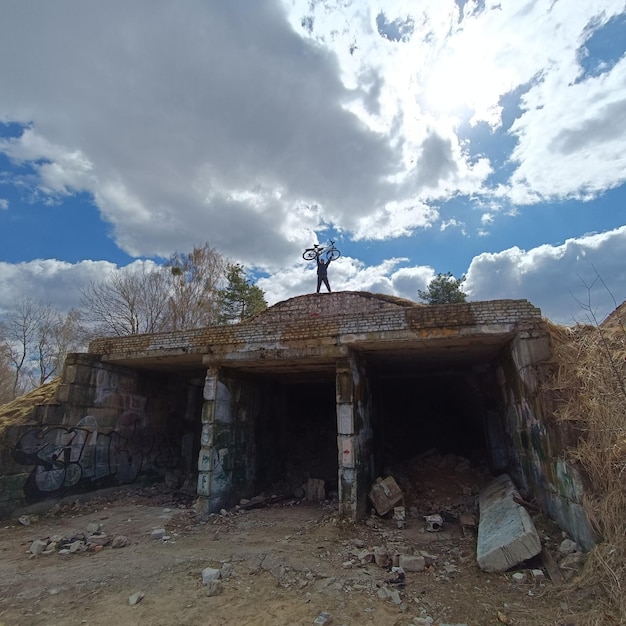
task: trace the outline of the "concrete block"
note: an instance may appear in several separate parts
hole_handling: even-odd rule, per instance
[[[338,438],[339,460],[339,467],[346,467],[353,468],[355,467],[354,446],[354,437],[350,436],[340,435]]]
[[[541,550],[541,544],[538,534],[530,517],[526,510],[515,502],[514,498],[520,497],[508,474],[503,474],[490,483],[479,495],[480,517],[477,545],[477,561],[482,570],[488,572],[503,572],[520,563],[537,555]]]
[[[198,472],[208,472],[212,470],[211,463],[211,453],[210,449],[201,448],[199,455],[198,462]]]
[[[197,489],[197,494],[201,496],[209,497],[211,494],[210,485],[211,487],[211,476],[209,472],[199,472],[198,476]]]
[[[370,499],[374,505],[378,514],[382,516],[389,512],[391,509],[403,499],[403,493],[393,477],[389,476],[383,480],[378,480],[373,484],[369,494]]]
[[[338,435],[354,435],[353,404],[339,404],[337,407],[337,413]]]
[[[426,562],[424,557],[420,555],[405,555],[401,554],[399,557],[399,567],[408,572],[421,572],[425,570],[426,566]]]
[[[308,479],[305,485],[305,497],[307,501],[321,501],[325,500],[326,496],[325,489],[325,484],[323,480],[319,479]]]

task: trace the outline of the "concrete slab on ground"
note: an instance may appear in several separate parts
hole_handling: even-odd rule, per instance
[[[488,572],[500,572],[505,571],[525,560],[532,558],[541,552],[541,541],[527,510],[513,500],[521,498],[508,474],[503,474],[490,483],[479,495],[480,516],[477,545],[477,561],[482,570]]]

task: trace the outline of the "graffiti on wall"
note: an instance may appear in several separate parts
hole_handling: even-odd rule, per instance
[[[86,416],[73,428],[55,427],[46,430],[34,429],[27,432],[18,442],[13,452],[13,459],[21,464],[34,466],[23,490],[28,499],[36,499],[54,492],[92,483],[114,481],[120,484],[133,482],[144,468],[169,469],[176,467],[180,460],[180,452],[175,445],[164,436],[149,432],[146,428],[137,429],[136,421],[131,428],[128,421],[121,420],[119,427],[108,433],[101,432],[95,416]]]

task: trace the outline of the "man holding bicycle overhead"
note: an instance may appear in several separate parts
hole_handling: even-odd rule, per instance
[[[330,240],[329,245],[325,246],[314,244],[312,248],[306,248],[302,256],[306,261],[311,261],[315,258],[317,265],[317,293],[320,293],[320,289],[322,284],[326,285],[328,292],[332,292],[328,281],[327,270],[330,262],[337,259],[341,256],[341,252],[334,246],[335,242]]]
[[[325,259],[320,257],[320,255],[316,255],[317,269],[317,293],[320,293],[320,289],[323,282],[330,294],[331,290],[328,279],[327,274],[328,265],[329,265],[332,259],[330,258]]]

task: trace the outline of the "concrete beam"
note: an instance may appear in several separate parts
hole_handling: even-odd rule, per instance
[[[513,500],[520,497],[508,474],[502,474],[488,485],[479,495],[480,517],[477,545],[477,561],[482,570],[488,572],[503,572],[518,564],[539,554],[541,550],[541,542],[531,518],[525,509]]]

